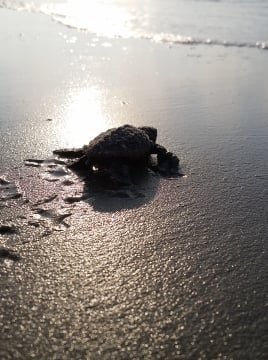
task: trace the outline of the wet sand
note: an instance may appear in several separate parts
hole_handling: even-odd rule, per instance
[[[268,54],[255,49],[231,49],[219,47],[181,46],[171,48],[145,40],[101,39],[53,23],[44,16],[0,10],[1,65],[0,114],[1,137],[0,188],[0,289],[0,359],[266,359],[268,354],[267,281],[268,260],[267,233],[267,161],[268,129],[267,82],[264,78]],[[28,158],[51,159],[54,148],[83,145],[105,128],[125,123],[156,126],[159,131],[159,142],[179,156],[185,177],[169,179],[150,173],[141,178],[135,187],[118,192],[101,192],[92,187],[88,198],[72,202],[86,191],[84,181],[51,160],[28,167],[23,161]],[[12,28],[6,25],[14,22],[18,25]],[[58,165],[61,170],[53,174]]]

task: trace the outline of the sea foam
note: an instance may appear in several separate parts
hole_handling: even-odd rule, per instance
[[[129,7],[115,0],[108,3],[98,0],[93,3],[82,0],[72,1],[55,1],[40,0],[32,1],[0,0],[0,7],[20,11],[24,11],[42,13],[50,17],[55,21],[65,26],[84,31],[99,36],[110,38],[126,38],[145,39],[170,46],[181,45],[191,45],[216,46],[240,48],[248,48],[266,50],[268,49],[268,43],[267,39],[258,39],[259,34],[263,34],[263,32],[256,32],[256,41],[254,33],[249,36],[245,31],[243,34],[243,28],[249,27],[256,28],[254,19],[258,13],[260,23],[268,10],[262,3],[256,4],[254,9],[258,7],[254,16],[247,18],[247,23],[242,24],[241,15],[236,14],[232,19],[228,18],[228,9],[225,15],[220,14],[220,10],[213,5],[209,8],[212,12],[213,16],[210,14],[203,15],[203,20],[198,23],[196,16],[192,19],[194,15],[191,11],[188,14],[189,18],[183,18],[183,14],[179,14],[178,19],[174,20],[174,13],[172,13],[172,8],[167,5],[165,9],[166,13],[162,17],[161,10],[164,4],[160,1],[157,1],[158,10],[155,14],[154,9],[150,8],[146,14],[143,13],[142,9],[138,9],[138,5],[134,6],[134,3]],[[211,28],[211,37],[203,36],[198,37],[193,34],[199,33],[203,33],[203,29]],[[178,7],[174,10],[175,12],[187,8],[186,2],[183,0],[178,1]],[[216,27],[220,29],[226,26],[227,32],[227,39],[223,38],[224,32],[215,32]],[[178,28],[187,34],[188,30],[190,35],[184,35],[177,31]],[[162,26],[165,29],[172,29],[172,31],[161,31]],[[245,41],[237,40],[244,37]],[[254,27],[250,25],[254,20]],[[208,18],[206,23],[201,22]],[[228,0],[222,2],[228,4]],[[219,19],[223,22],[218,24]],[[232,30],[235,25],[236,31]]]

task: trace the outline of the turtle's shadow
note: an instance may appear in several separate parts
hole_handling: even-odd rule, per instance
[[[137,164],[129,167],[129,177],[123,178],[123,183],[112,181],[110,177],[101,172],[96,171],[92,172],[82,169],[74,169],[70,170],[68,161],[60,160],[56,158],[44,160],[27,159],[27,166],[40,166],[39,161],[45,167],[44,176],[43,178],[49,181],[56,181],[61,179],[64,186],[64,202],[70,204],[82,202],[91,206],[95,211],[102,212],[113,212],[138,208],[151,201],[155,196],[158,190],[160,179],[173,177],[178,178],[181,174],[165,176],[159,172],[153,162],[148,165],[147,163],[141,164]],[[66,186],[72,186],[76,195],[72,195]],[[70,176],[72,172],[75,177]]]
[[[89,204],[95,211],[102,212],[114,212],[126,209],[132,209],[140,207],[152,200],[154,198],[157,191],[160,179],[160,175],[152,171],[145,168],[139,168],[131,172],[131,184],[119,184],[112,181],[107,177],[105,175],[96,173],[88,175],[88,174],[82,171],[75,171],[75,173],[83,183],[83,188],[80,200],[81,200]],[[72,202],[72,198],[70,198],[70,202]]]

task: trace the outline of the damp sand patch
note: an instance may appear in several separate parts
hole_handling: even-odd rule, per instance
[[[16,182],[17,181],[11,181],[7,180],[3,175],[1,178],[0,176],[0,201],[4,201],[12,199],[17,199],[23,196],[20,189]]]
[[[70,170],[65,162],[56,157],[47,159],[27,159],[21,167],[10,169],[0,176],[0,188],[1,192],[0,205],[2,209],[0,219],[0,248],[14,249],[20,257],[20,250],[24,245],[58,238],[64,240],[69,233],[78,234],[92,222],[92,227],[101,212],[104,216],[112,213],[130,211],[136,208],[142,207],[153,199],[158,189],[159,177],[150,170],[137,175],[134,183],[130,185],[118,186],[107,182],[105,178],[96,174],[91,177],[86,174],[78,174]]]
[[[45,237],[52,235],[56,232],[64,232],[69,226],[68,219],[72,214],[74,205],[67,205],[61,198],[61,189],[66,189],[66,185],[64,186],[57,182],[52,182],[42,179],[44,169],[39,167],[26,166],[19,169],[17,168],[8,170],[1,178],[0,188],[1,192],[0,205],[1,205],[0,222],[0,249],[13,249],[14,247],[19,251],[20,247],[27,243],[31,243],[42,240]],[[4,250],[3,255],[7,254]],[[39,164],[43,164],[40,160]],[[68,183],[73,185],[73,182]]]

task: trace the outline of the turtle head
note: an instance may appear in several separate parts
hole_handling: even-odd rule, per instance
[[[153,127],[145,126],[141,127],[139,127],[139,129],[145,132],[148,136],[150,140],[154,143],[156,142],[157,134],[157,129]]]

